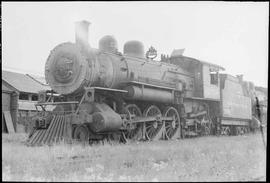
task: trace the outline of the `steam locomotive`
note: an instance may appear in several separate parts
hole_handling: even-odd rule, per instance
[[[29,145],[49,144],[64,140],[69,141],[76,140],[82,142],[97,141],[106,139],[110,141],[117,141],[155,140],[162,139],[166,140],[197,136],[216,134],[221,135],[234,135],[247,133],[251,128],[254,98],[254,85],[250,82],[243,81],[241,76],[236,77],[219,72],[226,69],[220,66],[183,55],[183,50],[174,50],[170,57],[162,54],[160,62],[154,59],[158,53],[152,46],[145,55],[143,43],[136,41],[129,41],[125,43],[123,53],[119,52],[116,39],[112,36],[105,36],[99,42],[99,49],[91,48],[88,42],[88,29],[89,23],[85,21],[76,22],[75,31],[76,43],[67,42],[60,44],[52,50],[47,60],[45,68],[45,77],[52,90],[39,92],[39,101],[35,106],[41,110],[36,119],[36,127],[30,135],[28,141]],[[48,105],[56,106],[53,111],[45,111]],[[58,94],[59,96],[57,102],[52,99]]]

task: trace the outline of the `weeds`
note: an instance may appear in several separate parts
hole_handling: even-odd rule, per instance
[[[84,146],[76,144],[68,144],[60,143],[53,146],[27,147],[24,143],[27,137],[22,134],[16,134],[12,135],[2,134],[2,172],[3,180],[8,181],[154,181],[231,181],[229,180],[238,181],[254,180],[254,178],[261,177],[261,180],[265,180],[266,172],[266,152],[261,141],[260,134],[253,134],[245,137],[241,136],[229,137],[206,137],[173,141],[141,142],[111,145],[107,143],[103,144],[96,144],[89,146]]]

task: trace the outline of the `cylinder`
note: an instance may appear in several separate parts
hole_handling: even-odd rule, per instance
[[[122,124],[122,120],[120,116],[118,114],[105,111],[106,112],[95,112],[93,115],[93,121],[90,125],[91,129],[95,132],[102,132],[118,130],[120,129]]]
[[[141,88],[137,86],[129,86],[124,89],[128,91],[128,92],[125,97],[129,99],[141,100],[148,101],[152,101],[166,103],[172,103],[174,99],[174,96],[172,92],[168,90],[157,89],[153,88]]]

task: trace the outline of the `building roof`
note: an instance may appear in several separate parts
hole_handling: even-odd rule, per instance
[[[2,80],[6,81],[9,84],[20,92],[33,93],[37,93],[41,90],[50,90],[52,89],[48,86],[42,84],[26,74],[16,73],[17,72],[6,71],[2,70]]]
[[[31,74],[25,74],[30,77],[36,81],[43,85],[48,86],[48,84],[46,82],[45,77],[41,76],[39,76]]]

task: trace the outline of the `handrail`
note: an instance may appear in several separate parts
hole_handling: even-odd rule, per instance
[[[35,106],[50,105],[55,105],[70,104],[79,104],[79,102],[77,101],[71,101],[69,102],[49,102],[39,103],[35,104]]]

